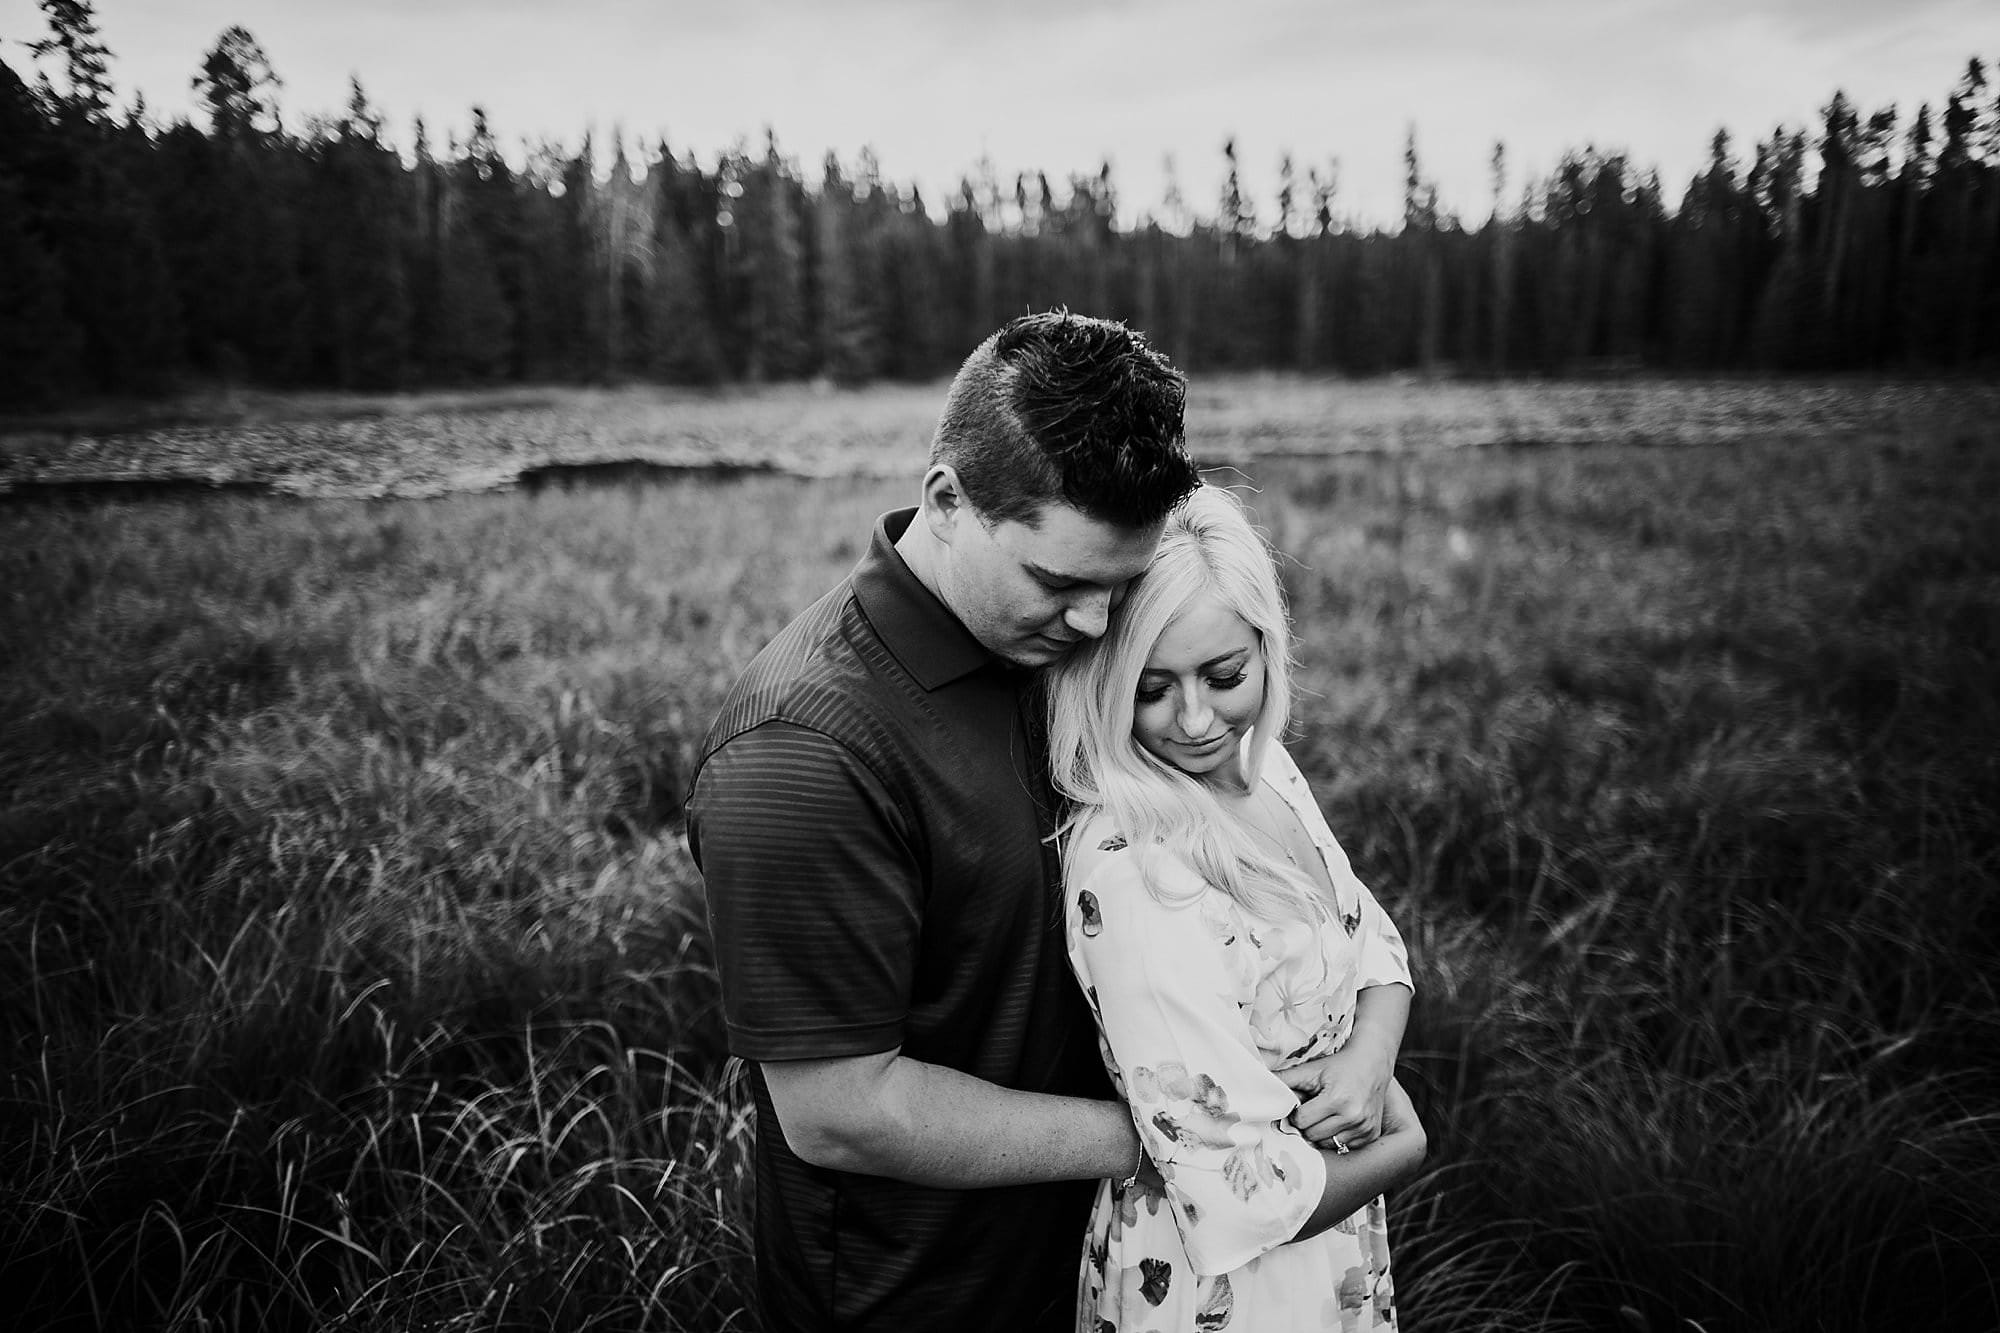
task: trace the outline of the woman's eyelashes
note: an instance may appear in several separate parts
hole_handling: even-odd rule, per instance
[[[1228,676],[1209,677],[1206,682],[1210,688],[1220,691],[1230,691],[1240,686],[1247,680],[1247,670],[1239,669]],[[1142,705],[1157,703],[1165,698],[1171,687],[1166,684],[1156,687],[1139,689],[1135,695],[1135,701]]]

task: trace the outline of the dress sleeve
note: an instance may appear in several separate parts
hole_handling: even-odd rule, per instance
[[[1358,881],[1362,909],[1361,922],[1357,932],[1361,942],[1360,966],[1357,989],[1400,984],[1414,991],[1414,984],[1409,966],[1406,946],[1395,924],[1368,889]]]
[[[1354,904],[1360,918],[1353,931],[1359,950],[1357,989],[1393,984],[1400,984],[1414,990],[1406,946],[1395,924],[1366,885],[1354,874],[1344,851],[1328,831],[1322,847],[1340,902]]]
[[[922,877],[902,812],[879,779],[848,748],[819,732],[788,723],[769,722],[732,739],[705,762],[689,802],[689,848],[703,874],[730,1050],[746,1059],[765,1060],[868,1054],[898,1046],[903,1038],[921,929]]]
[[[1267,1067],[1251,1032],[1247,1013],[1259,972],[1249,924],[1228,899],[1202,885],[1180,866],[1186,896],[1161,902],[1142,883],[1136,854],[1122,850],[1098,861],[1065,896],[1071,960],[1097,1014],[1107,1053],[1157,1180],[1142,1166],[1140,1186],[1164,1191],[1194,1271],[1205,1276],[1225,1273],[1292,1239],[1318,1202],[1324,1186],[1325,1163],[1287,1120],[1298,1103],[1295,1094]],[[1120,1207],[1158,1206],[1156,1198],[1120,1201]]]

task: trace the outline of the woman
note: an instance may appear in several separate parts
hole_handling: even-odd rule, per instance
[[[1146,1155],[1132,1180],[1103,1184],[1093,1213],[1080,1280],[1079,1330],[1250,1330],[1395,1328],[1382,1191],[1408,1178],[1423,1161],[1425,1135],[1392,1072],[1411,993],[1406,954],[1396,929],[1352,871],[1279,738],[1289,721],[1289,633],[1270,554],[1230,492],[1203,486],[1170,519],[1155,559],[1129,592],[1102,639],[1080,648],[1050,676],[1051,752],[1058,784],[1076,807],[1063,841],[1069,957],[1097,1017],[1102,1055],[1138,1129]],[[1302,1113],[1297,1087],[1316,1093]]]

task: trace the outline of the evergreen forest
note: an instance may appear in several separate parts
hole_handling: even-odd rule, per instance
[[[156,124],[141,102],[118,109],[111,63],[88,0],[41,0],[47,26],[19,70],[0,61],[0,406],[19,408],[209,384],[373,390],[534,381],[710,383],[930,378],[948,372],[981,336],[1013,313],[1060,304],[1134,322],[1187,368],[1351,373],[1582,374],[1641,369],[1675,372],[1973,372],[2000,364],[2000,96],[1978,57],[1934,107],[1861,109],[1835,90],[1813,128],[1779,128],[1744,152],[1716,129],[1707,163],[1672,204],[1660,179],[1619,153],[1580,148],[1516,188],[1504,144],[1493,145],[1491,213],[1472,222],[1441,209],[1410,132],[1401,224],[1362,230],[1342,218],[1336,165],[1280,164],[1275,212],[1260,217],[1229,143],[1227,181],[1210,211],[1169,196],[1124,224],[1111,167],[1059,181],[974,168],[944,200],[886,179],[870,151],[808,171],[782,151],[774,131],[703,158],[659,141],[635,163],[623,143],[539,144],[509,155],[481,109],[439,143],[420,119],[401,147],[357,79],[345,110],[286,128],[276,73],[250,31],[229,27],[193,74],[205,120]]]

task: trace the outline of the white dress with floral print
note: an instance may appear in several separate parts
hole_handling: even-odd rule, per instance
[[[1078,1328],[1083,1333],[1395,1329],[1383,1199],[1310,1239],[1287,1243],[1317,1204],[1326,1177],[1323,1159],[1288,1121],[1299,1100],[1273,1071],[1337,1050],[1351,1033],[1358,991],[1371,986],[1410,983],[1407,955],[1395,926],[1353,873],[1290,756],[1272,744],[1261,777],[1296,813],[1317,844],[1335,889],[1340,919],[1322,926],[1258,921],[1178,860],[1156,865],[1168,889],[1163,902],[1140,878],[1137,853],[1102,816],[1082,828],[1065,895],[1069,958],[1096,1015],[1105,1064],[1132,1113],[1148,1157],[1134,1185],[1105,1182],[1092,1212],[1080,1278]]]

